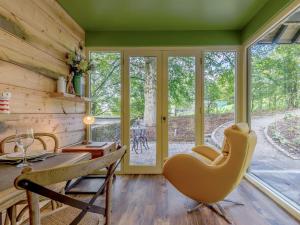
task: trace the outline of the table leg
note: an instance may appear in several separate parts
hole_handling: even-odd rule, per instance
[[[111,209],[112,211],[111,202],[112,190],[112,186],[113,176],[111,176],[106,186],[105,207],[105,225],[110,225],[111,221]],[[110,166],[108,170],[108,174],[112,172],[112,170],[113,166]]]
[[[11,225],[16,225],[16,206],[10,206],[12,207],[8,208],[7,212],[11,223]]]

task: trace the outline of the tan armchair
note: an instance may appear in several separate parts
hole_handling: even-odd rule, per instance
[[[198,146],[194,148],[192,153],[178,154],[170,158],[164,163],[163,174],[166,178],[171,183],[181,192],[192,199],[198,201],[199,205],[190,211],[197,209],[203,205],[207,206],[223,217],[226,221],[230,223],[229,219],[226,216],[224,211],[218,203],[217,205],[221,212],[221,213],[211,205],[220,201],[224,200],[226,196],[238,186],[246,171],[250,163],[256,143],[256,135],[254,131],[250,131],[248,125],[245,123],[238,123],[226,129],[224,133],[224,141],[222,151],[217,151],[208,146]]]

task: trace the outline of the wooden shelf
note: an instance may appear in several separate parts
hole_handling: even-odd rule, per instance
[[[61,93],[55,92],[54,93],[50,93],[50,97],[63,100],[78,102],[90,102],[91,100],[90,98],[77,96],[72,94],[65,93]]]
[[[0,122],[15,121],[17,121],[19,119],[19,115],[13,114],[0,114]]]

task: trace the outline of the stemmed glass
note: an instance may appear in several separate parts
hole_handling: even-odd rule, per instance
[[[21,133],[20,130],[16,130],[16,134],[15,141],[17,148],[23,151],[23,162],[17,165],[17,167],[26,167],[31,165],[31,164],[27,162],[27,151],[30,145],[32,145],[34,141],[34,133],[32,128],[26,128],[25,131],[25,133]]]

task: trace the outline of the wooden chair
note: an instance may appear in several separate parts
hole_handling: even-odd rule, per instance
[[[59,142],[57,138],[54,134],[48,133],[34,133],[34,139],[40,142],[43,146],[43,148],[48,150],[47,145],[44,139],[42,138],[50,138],[54,141],[54,145],[53,152],[58,152]],[[10,143],[14,143],[16,135],[12,135],[3,139],[0,143],[0,153],[5,153],[5,145]],[[17,152],[17,148],[15,145],[14,150],[16,152]],[[24,135],[25,137],[25,134]]]
[[[15,185],[17,189],[22,189],[26,190],[27,198],[29,205],[29,217],[30,225],[53,225],[51,224],[62,225],[70,224],[74,225],[78,224],[93,225],[103,224],[110,225],[111,203],[111,197],[112,177],[119,161],[124,155],[126,150],[126,146],[124,146],[120,149],[105,155],[102,157],[72,165],[37,171],[31,171],[31,169],[27,168],[23,170],[22,174],[15,179]],[[87,202],[81,201],[48,189],[46,186],[70,180],[90,174],[96,170],[102,169],[104,168],[108,168],[106,178],[103,184],[94,196]],[[39,196],[43,196],[62,203],[69,206],[64,206],[43,216],[41,216],[39,204]],[[106,194],[105,207],[98,206],[94,204],[100,194],[105,189]]]
[[[22,201],[11,207],[7,210],[7,212],[5,220],[5,225],[10,224],[14,225],[19,221],[20,221],[24,214],[27,210],[28,207],[26,205],[18,214],[17,211],[16,206],[18,205],[27,204],[27,200],[26,202],[24,198],[24,201]],[[52,139],[54,143],[53,152],[57,152],[58,151],[59,143],[58,139],[54,134],[48,133],[34,133],[34,139],[41,143],[44,149],[50,150],[47,145],[46,140],[45,142],[44,138],[50,138]],[[5,147],[7,144],[14,143],[16,135],[11,135],[1,140],[0,145],[0,154],[2,153],[3,154],[8,152],[5,152]],[[51,201],[52,209],[56,208],[56,203],[53,201]],[[17,152],[17,148],[15,144],[14,148],[14,152]],[[62,187],[57,187],[62,190],[64,189],[63,185]],[[25,136],[25,134],[22,135]]]

